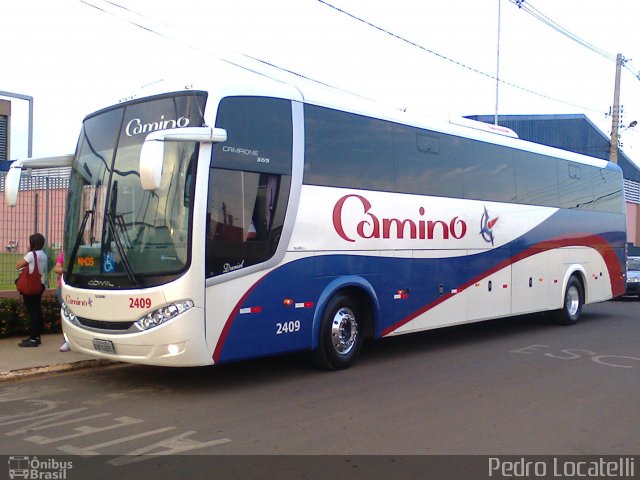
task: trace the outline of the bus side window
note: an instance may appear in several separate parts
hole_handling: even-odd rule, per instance
[[[212,148],[207,206],[206,261],[207,276],[212,277],[266,262],[276,254],[282,232],[291,183],[293,134],[291,101],[275,98],[248,96],[232,96],[221,99],[216,117],[216,126],[227,130],[227,141],[215,144]]]
[[[275,175],[261,174],[257,191],[249,233],[248,239],[267,240],[271,226],[272,216],[274,212],[278,189],[278,176]]]
[[[280,175],[219,169],[211,169],[207,219],[207,268],[210,275],[215,275],[257,264],[268,260],[274,254],[279,232],[274,232],[275,227],[274,220],[280,194]]]
[[[557,170],[559,190],[559,206],[562,208],[592,209],[593,188],[591,178],[591,172],[577,164],[562,160],[557,161]]]

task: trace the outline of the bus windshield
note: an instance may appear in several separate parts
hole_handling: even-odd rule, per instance
[[[159,189],[153,192],[143,190],[140,183],[139,156],[145,136],[154,130],[202,125],[205,93],[191,92],[187,94],[157,97],[147,101],[127,104],[98,113],[85,119],[72,169],[67,204],[67,228],[65,234],[65,281],[71,285],[92,288],[124,288],[150,286],[164,282],[184,271],[189,263],[189,246],[193,184],[198,150],[196,142],[168,142],[165,151],[162,183]]]

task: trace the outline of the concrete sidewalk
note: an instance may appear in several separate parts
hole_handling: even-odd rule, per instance
[[[72,370],[110,364],[114,362],[94,358],[74,351],[60,352],[59,348],[64,342],[63,334],[42,335],[42,342],[40,346],[31,348],[24,348],[18,346],[23,337],[0,338],[0,382],[25,377]]]

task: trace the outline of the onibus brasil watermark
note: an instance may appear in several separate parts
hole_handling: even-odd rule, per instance
[[[44,480],[66,480],[68,472],[73,468],[73,462],[69,461],[62,461],[51,458],[42,458],[26,456],[9,456],[8,463],[9,477],[11,480],[15,479]]]
[[[620,478],[635,478],[635,457],[585,457],[584,459],[576,457],[535,457],[535,459],[529,459],[525,457],[488,457],[488,478],[551,478],[555,477],[563,479],[582,478],[601,478],[605,479]]]

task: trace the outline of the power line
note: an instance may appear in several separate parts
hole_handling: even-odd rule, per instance
[[[616,55],[607,52],[594,46],[566,29],[545,15],[528,2],[525,0],[508,0],[520,9],[528,13],[540,21],[561,34],[592,51],[593,52],[609,60],[616,60]]]
[[[106,14],[108,14],[116,17],[121,19],[123,18],[111,12],[100,7],[85,0],[78,0],[79,2],[84,4]],[[169,38],[164,35],[152,29],[127,19],[124,19],[128,22],[135,26],[144,30],[162,37]],[[109,4],[113,4],[113,2],[108,2],[110,1],[102,0]],[[121,8],[125,8],[124,7],[117,5]]]
[[[317,0],[321,3],[337,11],[378,30],[399,40],[475,73],[525,92],[549,100],[584,110],[600,113],[603,111],[569,102],[544,94],[496,77],[488,73],[427,48],[354,15],[323,0]],[[118,18],[148,32],[177,43],[185,45],[192,49],[214,56],[227,63],[264,76],[268,76],[264,72],[256,71],[246,66],[212,54],[198,46],[192,45],[140,23],[124,17],[94,4],[87,0],[77,0],[80,2],[101,12]],[[329,88],[362,98],[366,97],[324,82],[256,57],[241,53],[240,55],[281,71]],[[153,21],[147,16],[135,11],[112,0],[101,0],[105,3],[140,17],[146,21]],[[169,28],[175,28],[169,24],[163,23],[162,25]]]
[[[508,0],[520,9],[531,15],[535,18],[559,33],[607,60],[616,61],[616,55],[608,52],[597,47],[566,29],[534,7],[531,3],[525,0]],[[640,73],[630,64],[629,60],[624,59],[623,66],[637,78],[640,80]]]
[[[318,84],[350,95],[362,98],[368,100],[374,100],[364,96],[341,88],[313,78],[299,73],[297,72],[256,57],[244,53],[240,53],[240,55],[263,64],[279,70],[284,72],[298,77]]]
[[[202,48],[177,39],[170,35],[166,34],[105,9],[98,6],[86,0],[78,0],[78,1],[103,13],[113,16],[134,26],[173,42],[187,46],[187,47],[214,57],[224,62],[265,77],[272,78],[264,72],[255,70],[249,67],[214,54]],[[313,78],[302,74],[292,70],[253,56],[239,52],[238,54],[242,56],[276,69],[303,79],[343,93],[368,100],[373,100],[364,96]],[[155,20],[139,12],[133,10],[112,0],[101,0],[101,1],[141,18],[146,21],[155,21]],[[159,24],[170,29],[176,28],[169,24],[160,21]]]
[[[533,95],[580,109],[598,113],[603,113],[602,111],[562,100],[530,89],[506,80],[497,77],[474,67],[465,64],[459,61],[428,48],[379,26],[374,24],[323,0],[316,0],[334,10],[377,30],[394,38],[419,49],[423,51],[475,73],[517,89]]]

